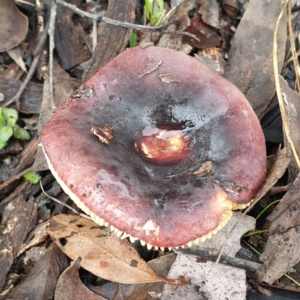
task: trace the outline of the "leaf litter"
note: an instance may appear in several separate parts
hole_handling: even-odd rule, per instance
[[[203,39],[193,39],[189,36],[155,33],[138,35],[138,40],[142,41],[144,36],[149,41],[163,46],[182,50],[187,53],[193,52],[202,60],[208,61],[221,74],[225,64],[225,76],[243,91],[259,117],[262,118],[278,104],[275,93],[272,50],[274,30],[281,7],[279,1],[251,0],[243,16],[239,15],[239,8],[246,8],[245,2],[223,0],[221,5],[216,1],[184,1],[177,1],[180,5],[170,15],[169,20],[177,20],[177,27]],[[1,268],[0,281],[3,291],[0,295],[23,298],[27,295],[31,298],[35,295],[54,295],[54,288],[58,277],[66,267],[65,263],[52,274],[51,288],[44,288],[47,284],[41,270],[25,275],[25,280],[18,284],[18,268],[14,272],[10,269],[21,252],[31,257],[28,252],[40,245],[56,255],[49,255],[48,262],[43,264],[44,259],[36,257],[36,265],[40,264],[45,271],[53,272],[49,266],[63,253],[52,245],[47,249],[47,237],[45,230],[47,219],[41,212],[49,211],[45,215],[51,215],[50,210],[38,200],[39,209],[38,218],[45,219],[45,224],[28,236],[37,224],[37,207],[33,205],[33,199],[40,199],[40,188],[22,180],[20,171],[14,174],[17,165],[27,171],[39,171],[43,180],[48,168],[40,148],[30,147],[24,159],[19,163],[22,148],[26,149],[27,142],[22,142],[18,151],[13,152],[13,139],[1,155],[0,174],[0,209],[4,248],[0,250]],[[299,238],[297,233],[298,215],[297,196],[299,189],[299,182],[297,164],[291,154],[290,142],[281,140],[285,147],[280,148],[278,144],[268,144],[268,155],[276,156],[265,183],[255,198],[253,210],[270,202],[277,196],[269,193],[272,187],[288,186],[288,190],[280,203],[268,217],[264,228],[269,228],[268,237],[261,259],[263,263],[244,264],[242,269],[259,270],[253,280],[281,284],[280,276],[292,270],[299,260],[297,251]],[[224,294],[236,291],[242,300],[245,295],[245,270],[237,269],[242,274],[235,286],[233,282],[234,277],[227,276],[231,267],[206,261],[205,252],[214,253],[209,259],[216,260],[222,243],[215,244],[213,239],[202,245],[180,251],[169,275],[172,279],[184,276],[185,280],[191,280],[192,285],[176,289],[186,291],[193,288],[189,295],[198,299],[218,299],[220,290],[213,294],[214,286],[219,284],[219,276],[212,276],[219,266],[227,275],[222,278],[228,287]],[[84,51],[80,57],[66,55],[72,47],[72,40],[67,37],[57,41],[55,47],[61,46],[60,56],[61,64],[54,63],[54,92],[53,100],[56,107],[62,102],[79,86],[83,71],[90,76],[98,65],[104,64],[118,53],[124,50],[129,39],[128,28],[117,36],[118,27],[101,23],[99,31],[98,49],[108,54],[101,57],[92,54],[92,66],[87,70],[75,65],[72,69],[68,69],[76,59],[83,61],[89,58],[87,49],[89,45],[85,42]],[[164,289],[165,296],[161,294],[163,282],[161,278],[166,276],[166,272],[156,274],[125,240],[123,246],[114,241],[113,248],[109,248],[114,254],[113,262],[107,258],[101,261],[113,267],[113,271],[107,267],[101,271],[113,281],[119,279],[148,282],[154,279],[158,282],[127,285],[110,282],[111,288],[115,293],[117,286],[120,299],[153,299],[153,297],[173,297],[174,291],[167,285]],[[277,41],[277,66],[288,81],[280,80],[280,84],[287,114],[286,124],[297,153],[299,156],[298,93],[293,90],[295,70],[290,62],[283,65],[284,60],[290,61],[293,56],[286,52],[286,29],[287,17],[285,12],[278,24]],[[38,126],[30,132],[32,137],[36,138],[47,120],[51,117],[53,110],[51,105],[49,80],[46,78],[43,84],[43,95],[41,95],[41,83],[32,80],[16,105],[29,121],[32,113],[39,116]],[[68,242],[62,246],[60,238],[55,237],[57,245],[75,260],[80,256],[82,259],[81,266],[87,262],[89,267],[93,267],[97,242],[91,242],[91,236],[96,230],[87,233],[79,231],[74,226],[62,222],[63,226],[55,232]],[[12,79],[22,82],[23,71],[3,53],[1,57],[0,79],[1,87],[6,88],[4,103],[12,97],[9,93],[12,86]],[[246,227],[248,216],[240,219],[229,236],[234,235],[235,242],[227,241],[221,261],[224,257],[233,264],[241,263],[230,250],[239,248],[239,238],[243,233],[237,230],[242,223]],[[61,19],[69,28],[70,32],[74,31],[74,48],[83,46],[77,41],[87,29],[87,25],[74,17],[66,22],[63,18],[64,14],[75,16],[71,11],[62,10]],[[24,40],[27,29],[25,17],[15,7],[22,30],[16,25],[9,41],[18,41],[12,46],[4,46],[11,49],[16,46],[26,47]],[[118,18],[118,13],[123,8],[118,1],[109,1],[109,17]],[[123,20],[133,22],[135,5],[133,0],[127,5]],[[79,238],[83,234],[84,250],[91,251],[91,256],[78,250]],[[203,286],[199,285],[191,270],[198,265],[194,272],[207,283]],[[129,260],[132,256],[141,267],[141,271],[131,266]],[[38,285],[32,284],[37,277],[42,279],[40,287],[44,292],[38,294]],[[46,190],[51,190],[53,178],[47,175]],[[73,275],[65,275],[65,280],[74,278],[77,266],[73,266]],[[14,208],[18,200],[24,208],[23,212]],[[297,9],[292,2],[293,18],[297,19]],[[62,208],[55,204],[54,213],[62,213]],[[107,42],[111,26],[116,31]],[[26,4],[22,8],[23,13],[29,16]],[[227,235],[227,231],[220,233],[222,242]],[[120,249],[124,249],[125,257],[120,260]],[[6,27],[1,27],[0,34],[7,34]],[[3,60],[7,66],[5,72],[1,71]],[[161,260],[161,264],[167,271],[172,263],[164,265]],[[17,57],[20,62],[20,56],[26,59],[22,50]],[[3,5],[0,12],[6,14],[7,8]],[[295,22],[294,30],[296,34],[300,31]],[[76,256],[68,246],[73,245],[76,252]],[[14,223],[14,216],[21,220],[18,224]],[[103,298],[108,290],[103,289],[101,294]],[[11,223],[15,231],[7,230]],[[60,67],[65,66],[71,76]],[[37,153],[37,157],[34,164],[30,165]],[[32,208],[31,215],[27,210],[27,206]],[[189,269],[185,269],[182,264],[189,265]],[[101,6],[100,10],[105,11],[107,7]],[[144,292],[129,292],[137,289]],[[175,26],[169,24],[169,31]],[[67,198],[58,194],[59,199]],[[26,66],[30,64],[30,60],[26,60]],[[130,269],[137,271],[131,274]],[[79,4],[72,0],[72,4]],[[218,51],[211,51],[216,47]],[[204,258],[200,259],[200,253]]]
[[[82,259],[81,266],[95,275],[104,279],[121,283],[132,284],[136,283],[159,282],[163,282],[171,284],[177,284],[181,282],[165,279],[157,275],[139,255],[127,240],[123,240],[117,237],[108,229],[99,227],[92,221],[85,218],[69,215],[57,215],[50,220],[50,225],[48,231],[49,235],[60,249],[73,260],[79,257]]]

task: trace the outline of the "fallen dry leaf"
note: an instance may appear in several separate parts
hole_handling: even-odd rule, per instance
[[[263,265],[257,271],[258,280],[266,282],[271,284],[289,270],[300,261],[300,235],[299,231],[300,221],[300,205],[299,201],[300,193],[300,177],[299,175],[281,201],[267,219],[271,222],[269,232],[269,237],[264,252],[260,255],[260,260],[263,261]]]
[[[229,58],[225,70],[224,77],[233,83],[243,92],[255,111],[259,118],[262,116],[266,108],[275,94],[275,89],[273,65],[272,53],[273,37],[275,25],[281,9],[281,1],[257,0],[250,1],[234,36],[229,54]],[[286,32],[286,17],[284,17],[280,24],[278,31],[278,57],[279,69],[281,69],[285,54]]]
[[[217,28],[219,28],[219,17],[220,9],[219,4],[217,0],[208,0],[210,1],[204,0],[197,0],[197,4],[200,5],[199,12],[204,22],[212,27]]]
[[[180,286],[174,291],[171,286],[167,285],[164,286],[163,294],[161,298],[163,300],[180,300],[184,299],[193,300],[205,299],[220,300],[228,299],[233,300],[241,300],[246,299],[246,274],[244,270],[211,262],[203,263],[199,257],[195,255],[179,254],[174,262],[168,275],[169,278],[178,278],[178,276],[184,275],[186,279],[190,281],[190,285],[184,286]]]
[[[8,55],[13,59],[24,72],[27,72],[25,64],[21,55],[21,52],[19,47],[17,46],[7,51]]]
[[[57,281],[58,278],[61,273],[67,266],[67,259],[65,255],[53,244],[52,244],[47,251],[36,264],[33,268],[29,275],[27,276],[26,280],[22,282],[10,292],[6,299],[8,300],[25,299],[52,299]]]
[[[134,284],[130,285],[126,284],[119,284],[112,282],[99,286],[88,287],[97,293],[111,300],[152,300],[156,298],[160,298],[164,284],[165,283],[160,282],[139,284]],[[166,255],[161,256],[148,262],[149,266],[161,277],[167,277],[169,271],[176,258],[176,253],[171,253]]]
[[[88,300],[105,300],[107,299],[94,293],[85,286],[82,282],[79,276],[78,269],[79,271],[80,263],[81,259],[77,258],[75,262],[62,273],[58,280],[55,291],[54,299],[57,300],[81,299]]]
[[[83,258],[80,266],[97,276],[111,281],[128,284],[165,281],[166,280],[158,276],[137,253],[130,243],[126,240],[121,240],[114,235],[106,228],[100,227],[90,220],[81,217],[69,215],[57,215],[50,220],[50,226],[48,232],[52,239],[65,254],[74,260],[79,257]]]
[[[75,18],[74,17],[74,12],[70,9],[63,6],[58,6],[56,18],[56,27],[54,35],[55,41],[55,48],[59,57],[61,67],[66,70],[70,69],[77,65],[86,61],[91,58],[91,53],[85,44],[81,35],[85,35],[84,31],[79,22],[74,22]],[[80,6],[82,2],[81,0],[73,0],[72,3],[73,5]]]
[[[276,156],[274,165],[272,167],[266,179],[264,184],[257,194],[253,200],[253,204],[257,203],[277,182],[284,174],[290,162],[290,149],[286,147],[280,150],[279,150]]]
[[[28,249],[41,243],[45,240],[48,236],[46,229],[48,227],[49,223],[49,221],[47,221],[45,222],[40,224],[35,227],[34,230],[31,231],[26,240],[20,247],[17,255],[19,256],[20,255]]]
[[[27,33],[28,29],[28,20],[26,16],[21,13],[15,4],[13,0],[1,0],[0,11],[0,38],[1,42],[0,47],[0,52],[4,52],[13,48],[20,44],[24,39]]]

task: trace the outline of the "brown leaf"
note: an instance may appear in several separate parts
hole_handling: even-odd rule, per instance
[[[122,52],[126,47],[128,43],[131,30],[124,28],[107,24],[101,22],[98,27],[97,34],[97,47],[93,53],[91,65],[85,72],[83,82],[90,78],[96,73],[99,68],[103,66],[111,60],[118,54]],[[108,8],[105,14],[105,17],[118,20],[118,21],[125,22],[133,23],[135,16],[136,1],[134,0],[121,1],[117,0],[109,0]]]
[[[235,18],[239,11],[239,8],[240,4],[239,0],[221,0],[222,4],[223,7],[226,12],[231,18]]]
[[[270,236],[269,237],[264,251],[260,257],[260,260],[264,262],[257,272],[257,274],[259,281],[263,281],[271,284],[285,273],[289,271],[292,267],[300,261],[300,235],[299,231],[300,221],[300,205],[299,201],[300,193],[300,174],[294,182],[293,185],[284,196],[281,202],[276,207],[268,218],[271,222],[269,232]]]
[[[84,285],[80,279],[78,271],[80,264],[81,259],[77,258],[75,262],[62,273],[58,280],[56,287],[54,298],[56,300],[82,299],[87,300],[106,300],[106,299],[96,294],[91,291]]]
[[[52,299],[57,281],[58,278],[61,273],[67,266],[67,259],[65,255],[54,245],[52,245],[36,264],[26,279],[22,283],[15,287],[7,297],[6,300],[15,299],[44,299],[42,300]]]
[[[212,27],[217,28],[219,28],[219,16],[220,6],[217,0],[197,0],[197,4],[200,5],[199,12],[204,22]]]
[[[31,231],[26,240],[20,247],[17,255],[19,256],[20,255],[28,249],[41,243],[48,237],[47,231],[46,230],[49,224],[49,220],[45,222],[40,224],[35,227],[33,231]]]
[[[97,293],[111,300],[153,300],[155,295],[159,296],[163,289],[164,283],[160,282],[139,284],[134,284],[130,285],[124,284],[119,284],[112,282],[99,286],[88,287]],[[170,269],[176,258],[176,255],[173,253],[169,253],[171,254],[164,255],[148,262],[149,266],[160,276],[165,277],[167,276]]]
[[[13,48],[20,44],[24,39],[27,33],[28,27],[28,21],[27,17],[22,14],[18,9],[13,0],[1,0],[0,11],[0,41],[1,39],[0,48],[0,52],[4,52]]]
[[[219,46],[220,44],[221,39],[216,30],[203,22],[203,21],[199,15],[197,15],[191,19],[191,24],[187,27],[185,31],[190,33],[196,36],[199,40],[199,41],[196,40],[189,37],[185,36],[182,37],[182,41],[183,43],[187,43],[194,47],[201,49],[205,49],[207,48]]]
[[[107,229],[103,229],[90,220],[81,217],[69,215],[57,215],[50,220],[50,226],[48,232],[51,237],[64,253],[74,260],[78,257],[82,258],[81,266],[92,273],[97,276],[111,281],[128,284],[164,281],[164,279],[155,274],[153,270],[148,266],[146,262],[142,260],[138,254],[127,240],[121,240],[114,235]]]
[[[258,192],[254,199],[253,199],[252,203],[256,203],[272,188],[283,175],[285,172],[289,164],[290,160],[290,149],[286,147],[278,151],[275,162],[268,175],[263,186],[262,187]]]
[[[81,36],[85,34],[80,24],[73,22],[74,18],[73,19],[74,12],[70,9],[63,6],[58,6],[56,20],[56,27],[54,35],[55,41],[55,48],[59,57],[60,62],[62,69],[68,70],[72,68],[77,65],[86,61],[91,57],[91,53],[85,45]],[[70,3],[76,6],[80,6],[82,4],[82,0],[71,0]]]
[[[281,1],[257,0],[251,0],[248,5],[245,13],[237,29],[230,49],[228,62],[225,71],[225,77],[239,88],[246,96],[258,116],[261,117],[275,93],[274,73],[273,68],[272,50],[274,29],[279,14],[281,9]],[[283,63],[285,53],[286,31],[286,18],[284,17],[280,24],[278,32],[278,61],[280,70]]]
[[[20,47],[17,46],[7,51],[8,55],[13,59],[24,72],[27,72],[27,70],[21,54]]]

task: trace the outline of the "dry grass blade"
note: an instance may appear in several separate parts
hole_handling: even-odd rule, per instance
[[[282,8],[277,20],[274,32],[273,41],[273,59],[274,75],[277,95],[280,109],[283,123],[283,128],[286,135],[288,141],[291,147],[292,151],[297,167],[300,168],[300,161],[293,141],[291,135],[289,122],[287,116],[281,91],[279,76],[278,64],[277,53],[277,35],[279,24],[284,13],[288,5],[289,1],[286,1]]]
[[[290,0],[287,1],[288,5],[288,24],[289,36],[291,47],[293,61],[295,70],[296,80],[296,84],[298,92],[300,91],[300,86],[299,69],[299,65],[296,50],[294,37],[293,32],[291,14],[291,9]]]

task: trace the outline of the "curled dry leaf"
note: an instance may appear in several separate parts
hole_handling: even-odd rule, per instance
[[[22,299],[52,299],[57,281],[59,276],[63,270],[67,267],[67,259],[65,255],[53,244],[47,249],[45,254],[38,260],[25,280],[15,287],[5,299],[9,300]]]
[[[97,276],[111,281],[128,284],[152,282],[165,282],[177,284],[177,282],[159,277],[138,254],[132,246],[127,240],[121,240],[114,235],[106,228],[100,227],[90,220],[76,216],[68,215],[57,215],[50,220],[50,226],[48,232],[52,239],[65,254],[74,260],[78,257],[82,258],[81,266],[92,273]]]
[[[286,147],[280,150],[279,150],[276,156],[274,164],[268,174],[264,184],[258,192],[254,198],[252,202],[252,206],[260,200],[277,182],[284,174],[290,162],[290,158],[291,152],[290,147]]]
[[[27,33],[28,29],[28,21],[27,17],[22,14],[12,0],[1,0],[0,11],[0,41],[1,39],[0,47],[0,52],[4,52],[9,50],[15,47],[21,43],[24,39]]]
[[[92,300],[107,300],[101,296],[96,294],[91,291],[81,282],[78,271],[80,264],[81,259],[77,258],[75,262],[63,272],[59,278],[56,286],[55,295],[54,299],[59,300],[79,299]]]

